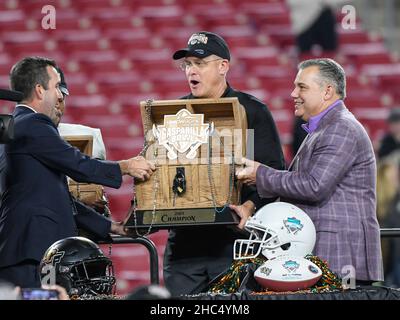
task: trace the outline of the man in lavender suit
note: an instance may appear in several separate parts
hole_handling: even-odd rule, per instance
[[[370,284],[375,281],[383,281],[383,271],[379,227],[376,216],[376,162],[371,142],[365,130],[343,103],[346,95],[346,82],[344,70],[339,64],[330,59],[315,59],[305,61],[299,64],[299,70],[294,83],[296,87],[291,94],[295,104],[295,115],[303,118],[307,123],[303,125],[308,134],[288,170],[278,170],[244,158],[244,168],[237,172],[237,178],[247,184],[255,184],[260,197],[281,197],[282,201],[290,202],[303,209],[314,222],[317,232],[317,238],[314,254],[328,261],[330,268],[340,276],[349,277],[350,273],[357,280],[357,284]],[[234,210],[244,210],[233,205]]]

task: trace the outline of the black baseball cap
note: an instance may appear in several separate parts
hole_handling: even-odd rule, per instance
[[[60,75],[61,81],[59,85],[60,91],[61,91],[63,95],[69,95],[68,87],[67,86],[63,72],[60,67],[56,67],[56,69]]]
[[[187,48],[176,51],[173,56],[173,59],[176,60],[183,58],[187,56],[194,56],[200,58],[204,58],[209,56],[213,54],[220,57],[224,59],[230,60],[230,52],[227,44],[223,38],[218,35],[214,33],[205,31],[201,31],[193,34],[188,41],[188,46]]]

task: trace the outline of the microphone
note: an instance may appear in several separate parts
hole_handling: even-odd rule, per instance
[[[0,99],[5,100],[17,102],[21,101],[23,97],[23,95],[21,92],[17,91],[2,89],[0,89]]]

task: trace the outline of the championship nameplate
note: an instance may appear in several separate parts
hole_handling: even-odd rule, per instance
[[[126,226],[142,229],[152,228],[167,229],[167,228],[192,225],[236,225],[240,218],[229,208],[229,204],[239,204],[241,186],[235,179],[235,166],[246,153],[246,135],[247,123],[245,109],[236,98],[222,98],[220,99],[196,99],[151,101],[141,102],[141,112],[145,135],[145,146],[143,156],[154,163],[157,169],[148,181],[143,182],[135,181],[134,207],[130,211]]]

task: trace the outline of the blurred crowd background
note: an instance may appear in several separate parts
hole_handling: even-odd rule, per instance
[[[63,122],[82,124],[101,128],[109,160],[124,159],[139,153],[143,144],[143,132],[139,102],[148,99],[176,99],[189,92],[185,76],[172,59],[172,52],[184,46],[192,33],[203,30],[215,32],[224,37],[230,47],[232,60],[228,81],[235,88],[253,94],[268,105],[277,124],[286,159],[289,163],[302,137],[293,115],[294,106],[290,95],[298,61],[314,57],[332,57],[344,66],[347,76],[347,106],[364,125],[374,145],[378,159],[378,217],[382,227],[400,227],[399,163],[400,155],[400,0],[394,0],[208,0],[194,1],[184,0],[0,0],[0,88],[9,88],[8,75],[13,64],[24,56],[37,55],[54,58],[64,71],[70,94]],[[128,293],[137,286],[150,283],[148,251],[140,245],[114,245],[110,253],[115,268],[119,293]],[[132,194],[132,179],[126,179],[120,190],[106,189],[114,219],[123,219],[128,211]],[[400,246],[395,238],[383,242],[388,285],[400,286]],[[160,275],[162,280],[162,257],[167,235],[166,230],[149,235],[156,245],[159,253]],[[55,29],[43,29],[42,21],[48,12],[42,10],[47,4],[55,7]],[[14,104],[0,101],[0,113],[10,113]]]

